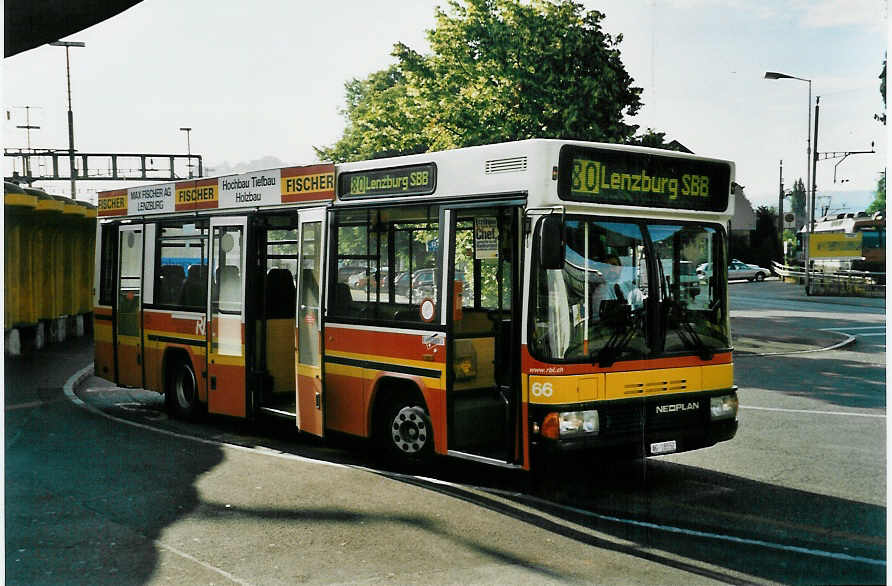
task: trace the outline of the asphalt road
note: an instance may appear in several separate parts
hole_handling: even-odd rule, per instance
[[[795,286],[767,282],[732,285],[732,320],[741,403],[740,430],[735,440],[704,450],[634,462],[568,461],[561,474],[537,479],[454,461],[441,461],[424,475],[406,476],[383,469],[362,443],[339,437],[324,443],[296,434],[290,426],[267,422],[257,425],[213,418],[195,425],[167,419],[159,395],[115,387],[81,370],[91,361],[92,346],[85,339],[6,363],[5,422],[6,581],[12,584],[308,583],[365,582],[406,583],[763,583],[874,583],[886,581],[885,309],[880,300],[804,298]],[[85,374],[75,387],[73,373]]]

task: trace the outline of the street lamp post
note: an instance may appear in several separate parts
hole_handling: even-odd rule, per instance
[[[777,224],[778,236],[781,254],[781,261],[785,261],[783,250],[783,244],[784,222],[783,218],[784,214],[784,195],[783,172],[783,161],[781,160],[779,164],[779,191],[777,212],[778,216]]]
[[[76,178],[73,123],[73,116],[71,99],[70,70],[69,47],[85,47],[85,42],[61,41],[48,43],[52,46],[60,46],[65,47],[66,55],[66,73],[67,83],[68,105],[69,154],[71,182],[71,198],[76,200]]]
[[[773,80],[782,79],[792,79],[807,82],[809,87],[807,114],[808,112],[807,144],[806,189],[806,194],[808,215],[807,220],[809,227],[809,232],[806,233],[805,252],[805,284],[806,294],[808,294],[810,282],[809,267],[810,262],[809,251],[809,234],[813,228],[814,200],[814,183],[811,176],[814,172],[814,162],[811,150],[811,132],[812,128],[811,117],[812,85],[812,80],[776,72],[765,72],[764,78]],[[811,195],[811,203],[809,206],[809,187],[812,186]]]
[[[191,152],[190,135],[192,128],[190,127],[180,127],[179,130],[186,132],[187,140],[187,157],[189,177],[190,179],[193,177],[191,157]]]

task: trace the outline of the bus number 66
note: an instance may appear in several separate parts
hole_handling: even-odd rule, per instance
[[[536,397],[551,397],[553,394],[553,388],[552,383],[545,383],[537,382],[532,384],[531,391],[532,395]]]

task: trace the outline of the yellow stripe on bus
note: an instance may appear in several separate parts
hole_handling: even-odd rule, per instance
[[[618,399],[731,388],[733,384],[733,363],[700,367],[690,367],[568,376],[545,376],[533,375],[529,376],[527,386],[524,390],[524,399],[532,404],[569,404],[590,401]]]
[[[701,367],[687,367],[683,368],[660,369],[640,371],[606,373],[606,399],[616,399],[674,393],[701,391],[702,387]]]
[[[538,404],[560,404],[599,400],[603,398],[604,374],[588,374],[586,375],[562,376],[538,376],[534,375],[529,377],[528,402]]]
[[[702,367],[702,390],[709,390],[724,389],[732,387],[733,383],[733,363],[728,364],[712,365]]]

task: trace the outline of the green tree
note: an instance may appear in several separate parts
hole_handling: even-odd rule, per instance
[[[885,213],[886,205],[886,181],[885,172],[881,173],[877,183],[877,188],[875,194],[875,198],[866,210],[867,213],[874,213],[878,211]]]
[[[777,212],[775,208],[766,206],[759,206],[756,211],[756,226],[751,240],[754,244],[752,251],[756,264],[770,269],[772,260],[782,262],[782,251],[777,230]]]
[[[806,220],[806,193],[803,180],[799,177],[794,183],[791,199],[791,204],[792,210],[797,219],[802,219],[803,225]]]
[[[681,145],[675,141],[667,143],[665,139],[665,132],[659,132],[652,128],[648,128],[643,134],[637,135],[626,141],[629,144],[640,146],[677,151],[690,152]]]
[[[436,9],[436,26],[427,33],[432,53],[423,55],[399,42],[391,52],[398,62],[389,69],[347,83],[346,128],[343,137],[334,145],[315,149],[320,158],[337,161],[371,158],[381,151],[395,152],[437,150],[536,137],[625,142],[632,138],[638,128],[623,121],[638,112],[642,88],[635,87],[620,58],[621,35],[612,36],[601,29],[604,14],[569,0],[449,0],[447,10]]]
[[[418,115],[420,104],[407,87],[405,77],[399,67],[392,66],[387,69],[372,73],[365,79],[353,79],[345,84],[346,106],[340,111],[347,119],[347,124],[342,138],[332,146],[315,149],[320,159],[340,162],[372,158],[376,155],[384,155],[397,152],[424,152],[428,149],[422,138],[422,122]]]

